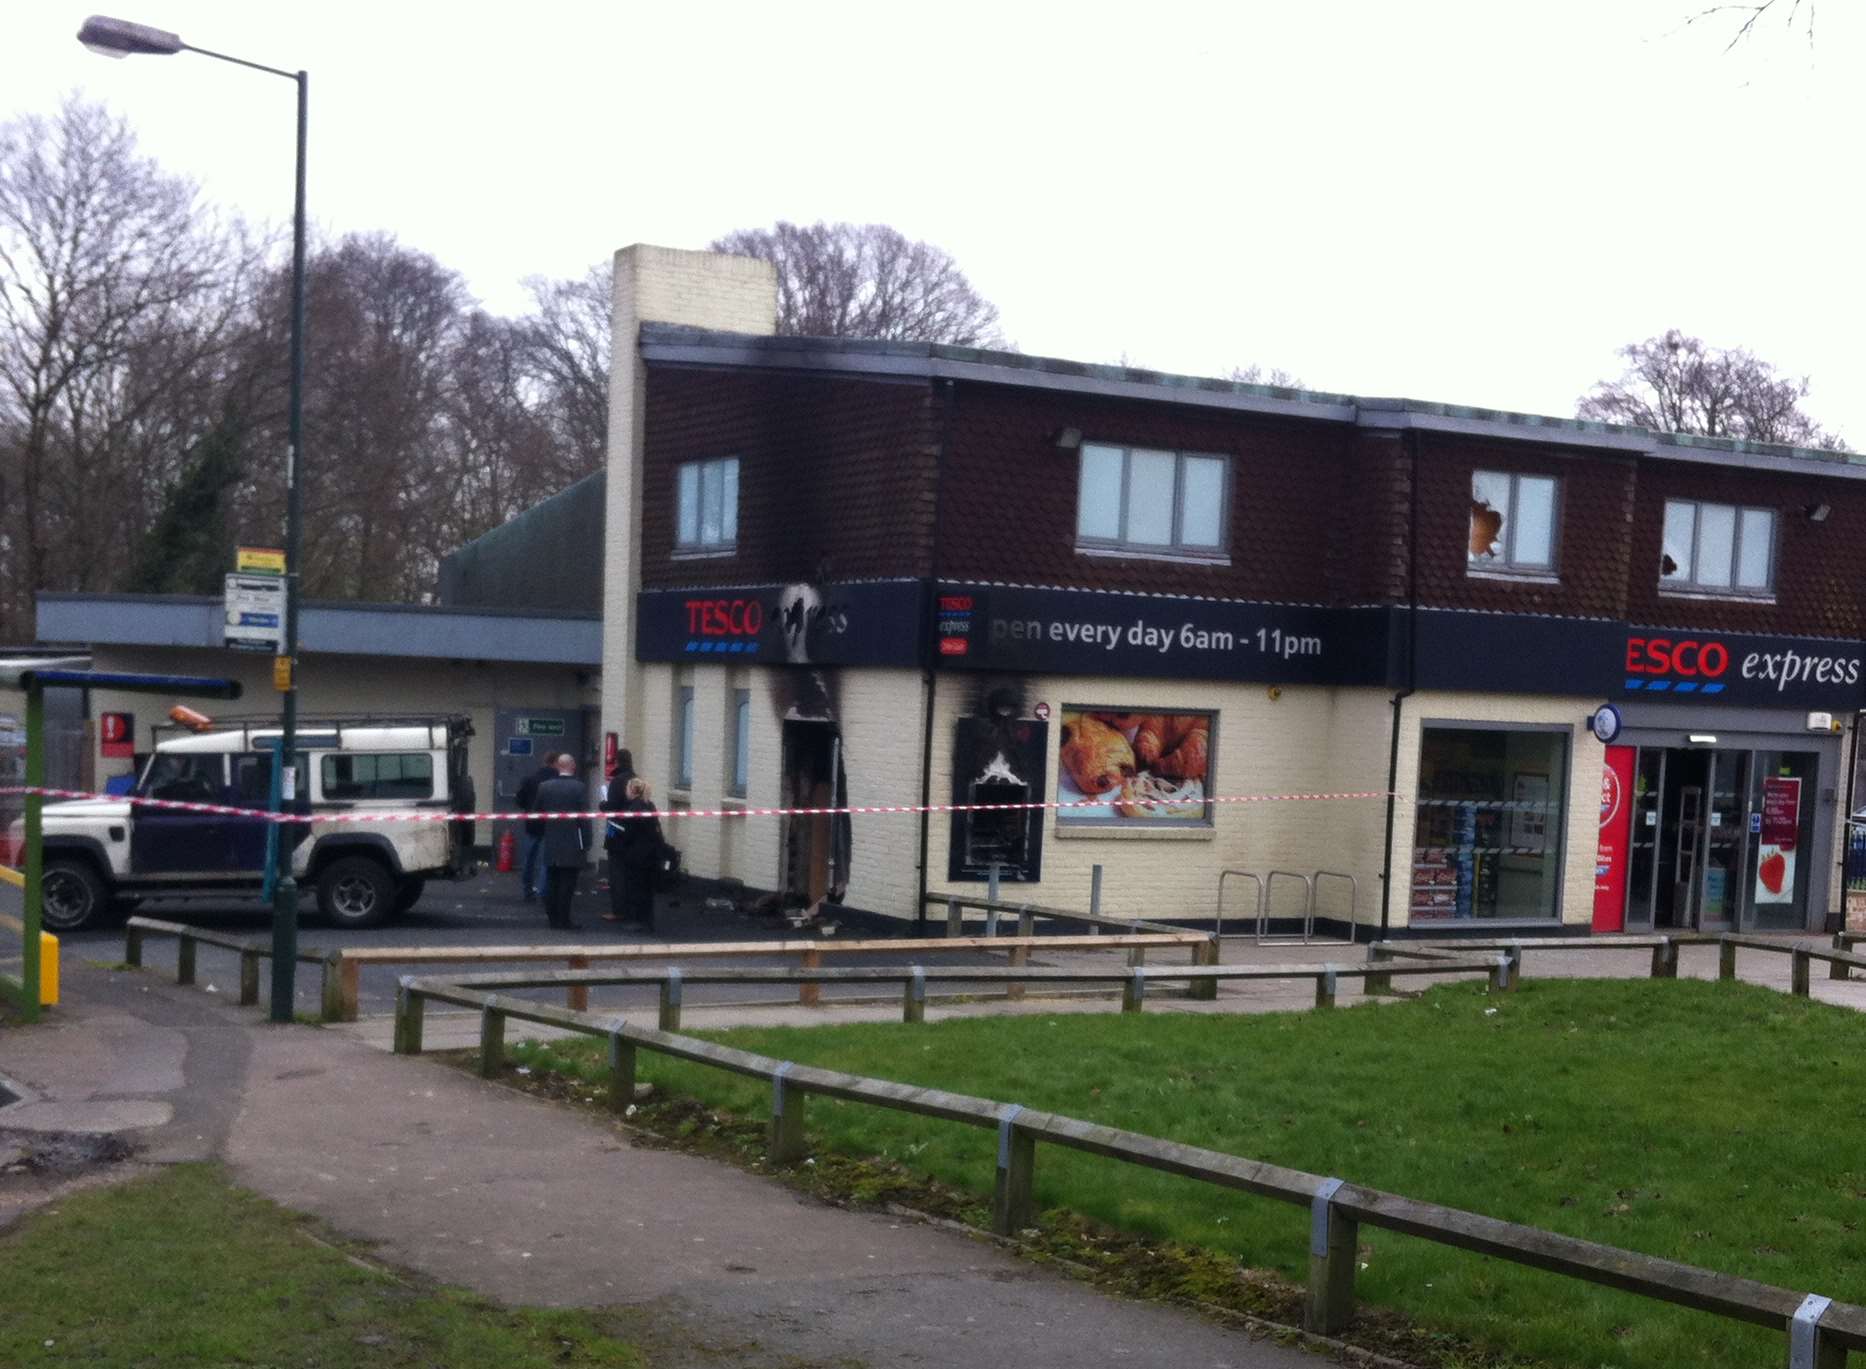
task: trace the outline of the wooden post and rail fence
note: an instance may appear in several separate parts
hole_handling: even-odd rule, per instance
[[[771,1082],[767,1151],[774,1164],[794,1163],[806,1155],[805,1106],[811,1096],[845,1100],[979,1127],[996,1134],[997,1158],[991,1208],[992,1230],[1009,1236],[1036,1224],[1035,1176],[1039,1144],[1055,1145],[1310,1209],[1311,1233],[1304,1326],[1320,1335],[1337,1333],[1353,1319],[1359,1227],[1380,1228],[1786,1333],[1789,1369],[1843,1369],[1850,1350],[1866,1350],[1866,1308],[1381,1191],[1372,1188],[1007,1103],[796,1064],[712,1043],[459,983],[404,977],[398,999],[395,1050],[406,1055],[421,1053],[425,1002],[446,1003],[480,1012],[480,1072],[492,1078],[502,1069],[507,1022],[523,1020],[607,1041],[608,1101],[619,1112],[633,1102],[641,1051]],[[1424,962],[1383,962],[1388,973],[1430,972]]]

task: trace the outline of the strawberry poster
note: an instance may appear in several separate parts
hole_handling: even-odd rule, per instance
[[[1792,903],[1795,891],[1795,862],[1802,779],[1766,776],[1762,782],[1762,812],[1754,900],[1758,904],[1777,904]]]

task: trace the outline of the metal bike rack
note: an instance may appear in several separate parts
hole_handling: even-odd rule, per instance
[[[1264,882],[1264,896],[1260,904],[1256,940],[1259,945],[1307,945],[1312,939],[1314,915],[1314,876],[1281,870],[1271,870]],[[1303,935],[1298,939],[1283,938],[1274,940],[1269,939],[1267,924],[1275,882],[1279,878],[1299,880],[1305,887],[1305,898],[1303,909]]]
[[[1218,905],[1215,917],[1214,935],[1222,938],[1222,924],[1224,903],[1225,879],[1232,877],[1249,880],[1256,886],[1256,919],[1261,926],[1263,915],[1265,894],[1264,881],[1252,872],[1241,870],[1223,870],[1220,875],[1218,893]]]
[[[1349,933],[1347,938],[1339,942],[1332,939],[1323,944],[1353,944],[1358,898],[1358,882],[1352,874],[1321,870],[1312,876],[1309,915],[1305,927],[1305,942],[1309,941],[1309,934],[1313,931],[1315,895],[1324,879],[1346,880],[1350,886],[1350,900],[1347,918]]]

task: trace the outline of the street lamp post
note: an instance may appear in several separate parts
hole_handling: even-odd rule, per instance
[[[308,76],[305,71],[290,72],[187,44],[175,33],[103,16],[90,16],[81,27],[77,38],[87,48],[113,58],[191,52],[288,79],[295,83],[297,98],[290,353],[286,530],[286,603],[283,644],[274,675],[282,696],[282,733],[277,761],[286,777],[294,780],[297,757],[297,688],[295,665],[298,637],[298,572],[300,563],[302,510],[299,471],[302,454],[302,401],[305,354],[306,153]],[[276,842],[277,863],[274,887],[270,1017],[274,1022],[290,1022],[294,1011],[297,944],[298,888],[292,872],[292,844],[285,839]],[[287,803],[295,798],[295,786],[287,785],[282,792]]]

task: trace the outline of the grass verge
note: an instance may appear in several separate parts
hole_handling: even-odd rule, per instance
[[[213,1166],[182,1166],[114,1187],[72,1195],[0,1235],[0,1365],[79,1362],[99,1369],[237,1365],[368,1365],[375,1369],[446,1365],[453,1369],[636,1369],[646,1363],[632,1346],[611,1336],[600,1315],[584,1311],[501,1307],[486,1299],[367,1262],[318,1232],[314,1223],[228,1184]]]
[[[1542,980],[1495,998],[1472,984],[1442,985],[1409,1002],[1326,1013],[981,1018],[929,1024],[733,1030],[709,1036],[775,1057],[1001,1099],[1303,1169],[1794,1288],[1866,1303],[1866,1146],[1866,1016],[1740,983]],[[1363,1228],[1359,1294],[1480,1359],[1611,1366],[1735,1366],[1780,1360],[1783,1336],[1388,1233]],[[1164,1246],[1304,1276],[1308,1212],[1053,1148],[1038,1148],[1037,1195],[1049,1227],[1067,1214]],[[811,1099],[808,1132],[819,1156],[863,1162],[877,1191],[897,1172],[925,1176],[975,1204],[990,1192],[995,1139],[979,1130],[831,1100]],[[674,1097],[640,1119],[676,1133],[705,1131],[708,1116],[763,1118],[770,1086],[643,1054],[643,1074]],[[520,1045],[513,1057],[532,1071],[594,1082],[603,1071],[595,1042]]]

